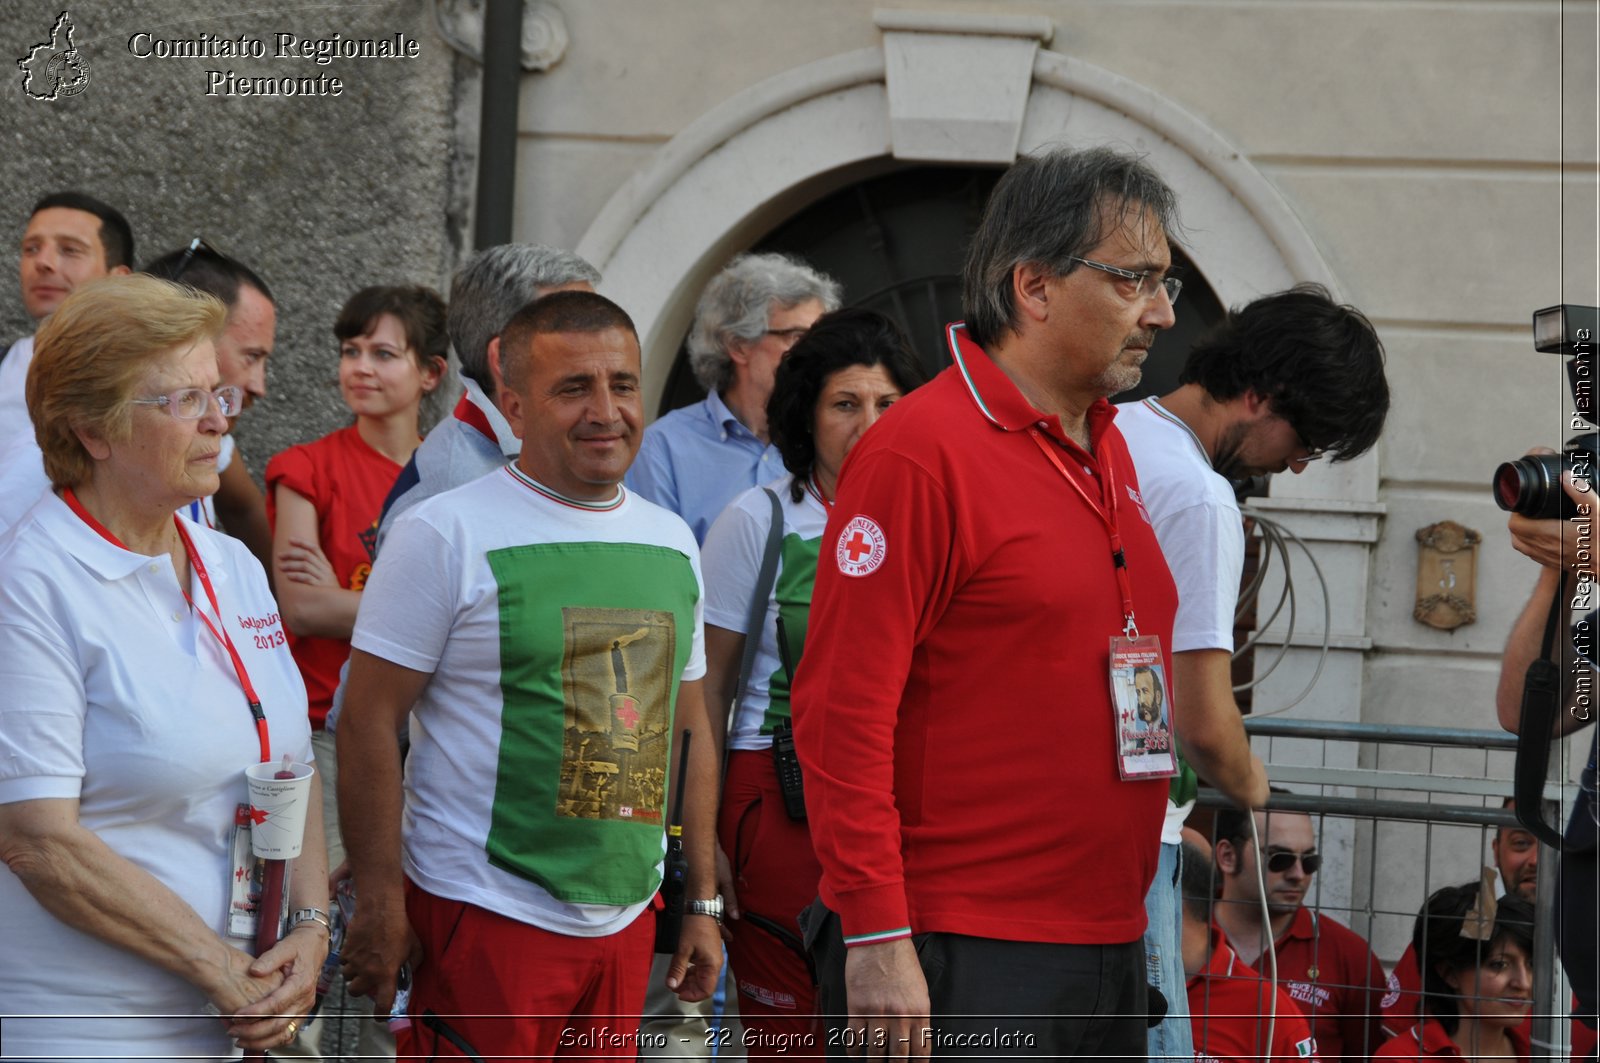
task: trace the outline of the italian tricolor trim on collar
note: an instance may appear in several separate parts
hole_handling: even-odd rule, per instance
[[[554,502],[572,508],[593,512],[606,512],[615,510],[623,504],[626,496],[624,487],[618,483],[616,496],[612,499],[603,501],[591,501],[572,498],[561,494],[533,479],[517,467],[516,462],[510,462],[504,467],[514,480],[538,494]]]
[[[964,332],[966,328],[964,322],[952,322],[947,327],[947,342],[952,359],[973,399],[982,414],[991,424],[1001,428],[1006,428],[994,415],[979,392],[975,381],[962,355],[958,338],[958,332]]]

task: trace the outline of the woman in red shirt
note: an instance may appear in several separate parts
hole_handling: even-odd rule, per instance
[[[1373,1059],[1417,1060],[1435,1058],[1458,1058],[1472,1060],[1529,1060],[1531,1047],[1521,1028],[1531,1008],[1533,908],[1526,901],[1514,896],[1499,897],[1497,906],[1492,891],[1474,883],[1438,890],[1428,901],[1415,924],[1413,943],[1423,976],[1423,1020],[1385,1043]],[[1485,928],[1481,915],[1493,910],[1492,922]]]
[[[418,426],[421,399],[439,385],[446,363],[445,303],[435,291],[421,286],[366,287],[347,300],[332,330],[339,343],[339,383],[342,399],[355,416],[354,423],[313,442],[292,447],[276,455],[267,465],[268,515],[273,527],[273,577],[289,644],[305,682],[319,766],[336,764],[331,740],[323,726],[345,660],[361,594],[372,563],[372,550],[383,501],[420,442]],[[342,862],[344,847],[331,817],[330,868]],[[335,772],[321,771],[329,816],[333,815]]]

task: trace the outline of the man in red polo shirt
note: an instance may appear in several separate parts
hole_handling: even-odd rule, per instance
[[[965,273],[966,322],[947,329],[953,367],[891,409],[851,452],[827,528],[793,707],[811,829],[823,870],[821,900],[838,921],[808,911],[808,937],[818,941],[822,1010],[849,1023],[833,1036],[849,1050],[896,1059],[941,1055],[1142,1057],[1145,1051],[1144,894],[1153,877],[1172,757],[1159,724],[1136,729],[1135,670],[1151,666],[1166,683],[1176,594],[1107,397],[1135,385],[1156,332],[1173,324],[1178,282],[1168,276],[1174,193],[1137,158],[1100,149],[1021,158],[997,184],[970,248]]]
[[[1181,844],[1182,923],[1181,952],[1187,980],[1187,1000],[1197,1063],[1230,1063],[1254,1060],[1289,1063],[1318,1059],[1316,1044],[1302,1010],[1282,988],[1274,989],[1255,969],[1243,963],[1211,921],[1213,894],[1213,856],[1186,837]],[[1271,1044],[1263,1050],[1269,1024],[1263,1017],[1271,1016]]]
[[[1328,916],[1303,906],[1320,861],[1312,823],[1305,813],[1280,811],[1254,813],[1261,847],[1261,872],[1276,958],[1278,982],[1306,1014],[1321,1057],[1327,1063],[1364,1060],[1383,1042],[1380,1007],[1386,981],[1382,966],[1362,937]],[[1245,813],[1229,807],[1216,816],[1216,863],[1222,878],[1222,896],[1214,911],[1214,919],[1241,960],[1263,971],[1268,970],[1260,911],[1262,895],[1258,886],[1257,853]]]

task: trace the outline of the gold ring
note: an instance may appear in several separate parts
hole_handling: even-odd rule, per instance
[[[286,1030],[289,1039],[293,1040],[298,1030],[298,1025],[295,1020],[291,1020],[288,1024]]]

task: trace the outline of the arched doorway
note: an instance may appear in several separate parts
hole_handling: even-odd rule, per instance
[[[992,167],[914,166],[860,180],[819,199],[760,237],[749,250],[783,252],[797,257],[842,283],[845,304],[873,308],[899,321],[930,376],[948,364],[943,325],[961,317],[961,268],[968,242],[1001,169]],[[1222,305],[1204,276],[1178,247],[1174,249],[1175,267],[1186,281],[1176,326],[1159,337],[1140,387],[1119,397],[1119,401],[1163,393],[1173,387],[1187,351],[1198,336],[1221,316]],[[690,371],[681,333],[656,409],[657,415],[699,400],[704,394]]]

